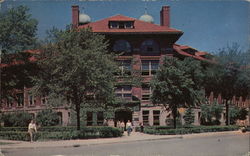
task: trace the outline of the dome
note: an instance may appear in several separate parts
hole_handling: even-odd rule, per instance
[[[151,23],[154,23],[154,21],[153,17],[147,14],[142,15],[139,19],[139,20]]]
[[[91,18],[86,14],[80,14],[79,17],[79,23],[84,24],[91,22]]]

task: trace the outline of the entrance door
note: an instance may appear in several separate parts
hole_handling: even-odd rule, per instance
[[[119,110],[115,112],[115,127],[117,123],[117,121],[124,121],[124,122],[126,126],[126,124],[129,119],[132,123],[132,111],[128,110],[124,110],[126,109],[122,110]]]

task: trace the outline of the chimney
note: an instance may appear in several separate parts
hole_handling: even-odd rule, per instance
[[[162,10],[160,12],[160,18],[161,26],[171,27],[170,26],[170,7],[168,6],[162,6]]]
[[[77,28],[79,24],[79,6],[77,5],[73,5],[72,8],[72,28]]]

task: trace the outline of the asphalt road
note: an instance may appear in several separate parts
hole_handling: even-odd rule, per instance
[[[249,156],[247,154],[250,150],[250,138],[249,134],[234,135],[230,134],[221,136],[209,136],[189,137],[185,137],[182,139],[158,140],[156,141],[145,141],[125,143],[107,144],[94,145],[86,146],[75,147],[57,148],[47,148],[25,149],[10,149],[2,151],[5,156]]]

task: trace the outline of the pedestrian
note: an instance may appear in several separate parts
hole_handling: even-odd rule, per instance
[[[120,128],[122,129],[123,132],[125,129],[125,124],[123,120],[120,124]]]
[[[140,122],[139,126],[140,124],[140,132],[143,132],[144,131],[144,127],[142,122]]]
[[[107,119],[104,119],[103,126],[108,126],[108,122]]]
[[[117,122],[117,128],[119,128],[120,130],[121,126],[120,128],[121,123],[119,119]]]
[[[31,121],[28,126],[28,132],[30,136],[30,141],[33,142],[34,136],[34,135],[37,131],[37,128],[35,123],[34,120],[31,120]]]
[[[132,131],[132,124],[129,119],[127,123],[126,122],[126,127],[128,136],[130,136],[130,134]]]

